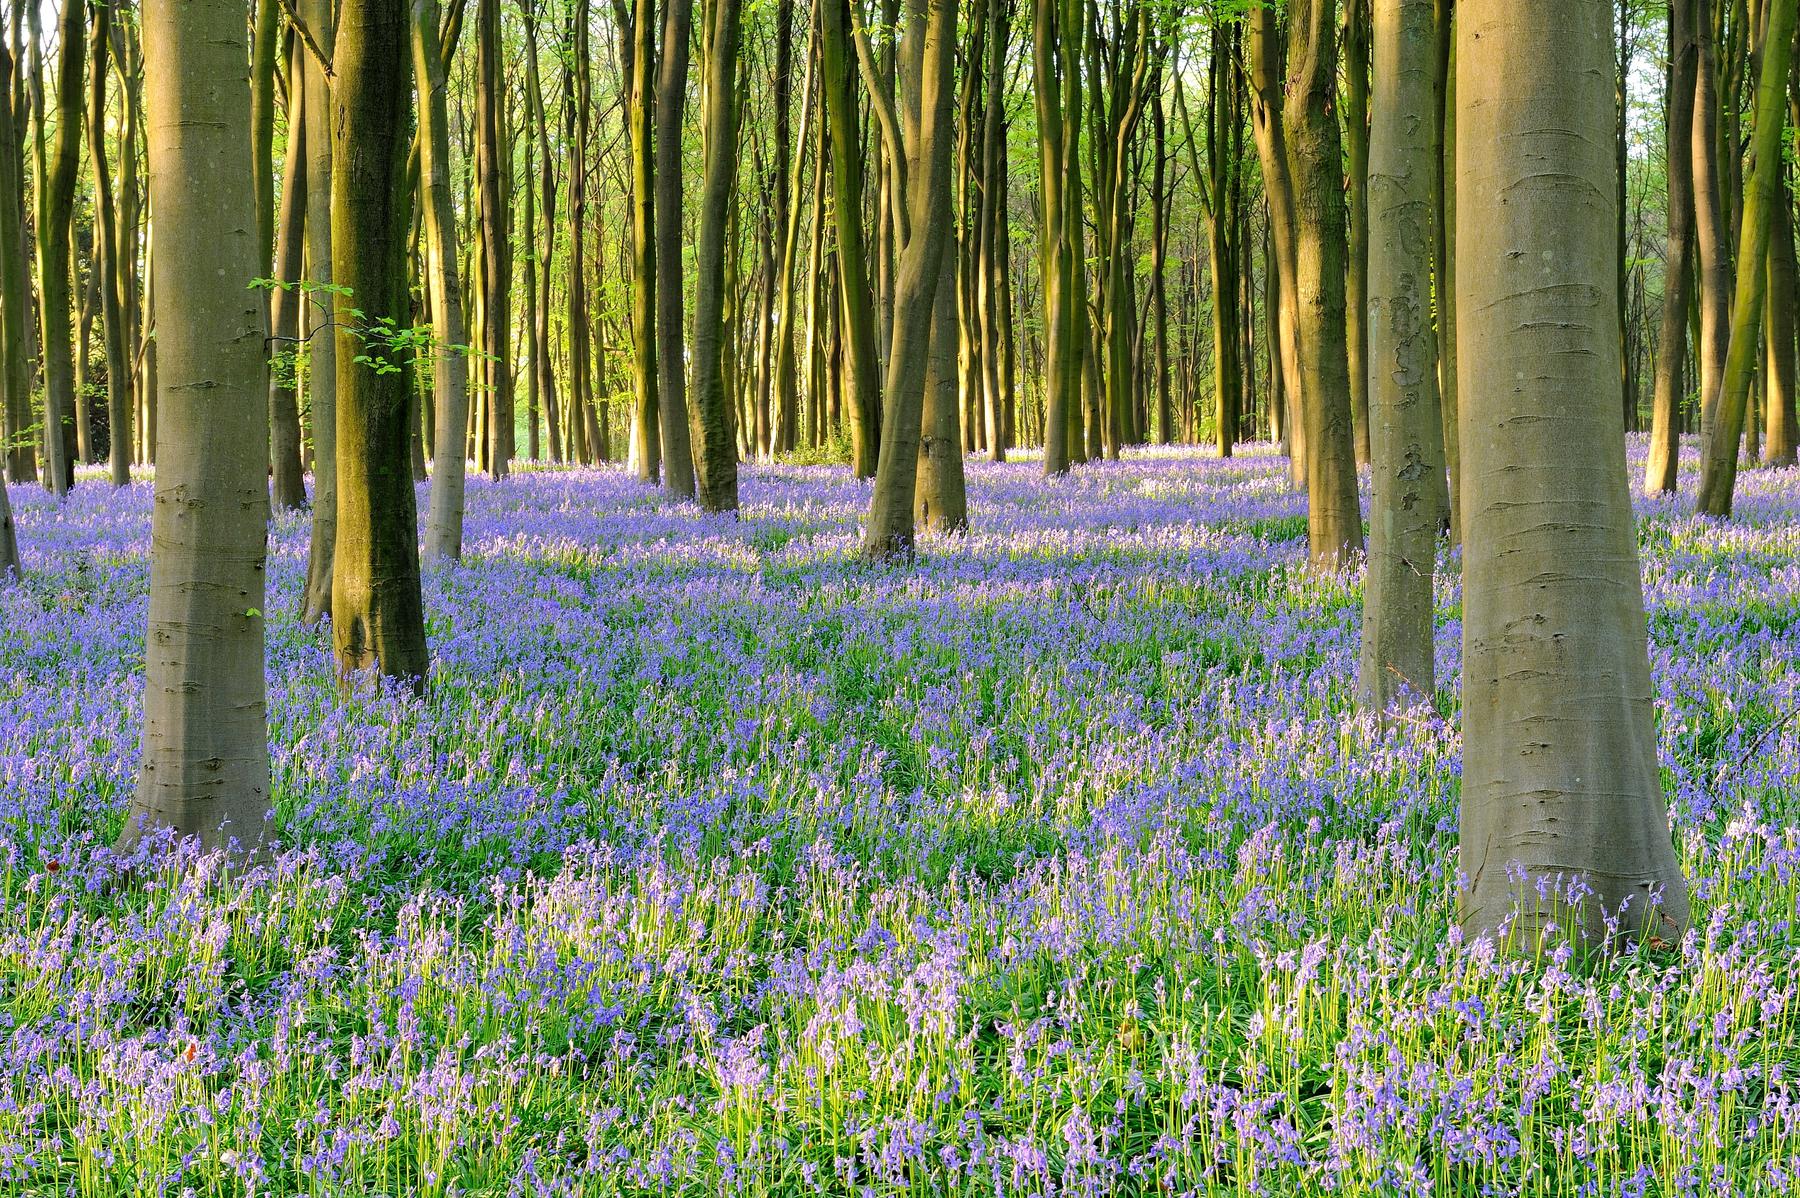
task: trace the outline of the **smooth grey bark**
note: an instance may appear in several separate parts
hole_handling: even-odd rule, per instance
[[[1405,696],[1428,701],[1435,695],[1433,593],[1437,533],[1446,514],[1440,501],[1444,469],[1430,292],[1435,194],[1436,55],[1432,0],[1374,0],[1371,17],[1374,67],[1368,163],[1368,387],[1372,493],[1369,546],[1358,682],[1359,703],[1378,713]]]
[[[1457,18],[1457,181],[1466,194],[1493,197],[1489,205],[1461,204],[1457,224],[1459,340],[1465,378],[1483,381],[1461,397],[1464,492],[1464,758],[1461,801],[1462,925],[1473,936],[1501,935],[1523,952],[1559,932],[1596,946],[1615,922],[1625,940],[1656,934],[1671,942],[1689,917],[1686,891],[1672,844],[1658,768],[1644,609],[1625,459],[1618,358],[1610,4],[1569,5],[1563,0],[1462,0]]]
[[[142,759],[137,787],[120,843],[127,850],[149,829],[168,826],[213,848],[234,840],[253,848],[267,835],[270,772],[265,705],[266,406],[263,303],[249,284],[260,273],[252,190],[250,119],[243,91],[247,47],[244,7],[235,0],[145,0],[143,14],[151,201],[157,215],[156,302],[162,393],[154,496]]]

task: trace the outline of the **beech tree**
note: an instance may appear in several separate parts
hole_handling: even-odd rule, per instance
[[[259,276],[249,111],[244,93],[247,29],[243,5],[233,0],[146,0],[143,11],[151,202],[158,215],[155,302],[158,307],[161,445],[155,481],[142,762],[120,846],[127,849],[149,830],[167,826],[212,848],[234,841],[254,848],[267,834],[270,766],[265,713],[264,632],[268,417],[263,376],[265,313],[251,281]]]
[[[1597,944],[1613,920],[1626,937],[1670,934],[1687,922],[1687,900],[1667,821],[1656,751],[1644,607],[1625,465],[1616,315],[1610,5],[1542,0],[1461,0],[1456,27],[1457,179],[1469,194],[1493,197],[1492,204],[1458,206],[1458,344],[1465,378],[1482,381],[1462,395],[1463,465],[1466,482],[1463,639],[1464,749],[1460,829],[1464,927],[1488,935],[1505,928],[1524,946],[1559,927]]]

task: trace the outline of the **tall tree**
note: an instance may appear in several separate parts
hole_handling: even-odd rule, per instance
[[[501,38],[498,0],[478,0],[476,105],[478,130],[476,162],[482,265],[479,274],[481,285],[483,404],[487,419],[485,434],[487,468],[494,478],[505,477],[512,454],[514,414],[511,339],[511,213],[507,198],[510,174],[510,142],[505,133],[504,86],[500,76]]]
[[[148,830],[166,825],[213,848],[234,839],[249,847],[264,840],[270,806],[264,653],[267,407],[263,387],[265,313],[250,281],[258,276],[249,112],[245,102],[246,22],[239,0],[146,0],[143,10],[151,197],[160,249],[155,261],[162,396],[153,515],[142,763],[121,843],[128,848]]]
[[[63,0],[58,26],[58,68],[55,133],[37,180],[38,211],[36,228],[39,275],[38,289],[45,402],[44,436],[46,485],[55,495],[63,495],[73,483],[75,459],[75,386],[72,277],[73,265],[73,214],[81,138],[84,86],[83,22],[84,0]]]
[[[874,477],[881,438],[879,398],[882,382],[875,344],[874,296],[869,279],[866,242],[863,227],[863,149],[852,78],[846,59],[850,0],[819,0],[822,23],[820,45],[823,90],[831,145],[832,196],[841,298],[841,321],[848,372],[847,413],[851,439],[852,469],[858,478]]]
[[[468,370],[459,261],[460,250],[452,192],[445,55],[440,41],[439,0],[411,0],[411,56],[419,94],[422,207],[426,252],[426,280],[433,323],[435,449],[423,554],[427,561],[461,559],[466,467],[465,439],[468,416]]]
[[[90,275],[99,290],[107,359],[108,453],[110,480],[114,486],[125,486],[130,480],[132,429],[132,404],[122,267],[119,260],[121,240],[105,133],[112,20],[112,7],[98,4],[91,9],[89,27],[90,91],[88,109],[89,156],[92,165],[94,222]],[[125,144],[121,154],[135,154],[135,148]]]
[[[302,94],[304,65],[296,39],[294,52],[289,55],[289,114],[276,241],[270,277],[275,284],[268,296],[272,362],[268,380],[272,503],[279,509],[295,510],[304,506],[306,500],[294,353],[298,340],[303,297],[298,288],[303,268],[307,183],[305,172],[308,135]]]
[[[655,112],[655,269],[658,280],[656,319],[659,432],[664,456],[664,488],[677,500],[697,497],[685,378],[686,363],[683,250],[685,245],[682,140],[688,80],[693,0],[664,0]]]
[[[1796,0],[1767,0],[1767,32],[1762,36],[1760,77],[1757,84],[1751,170],[1741,219],[1737,261],[1745,265],[1738,271],[1727,356],[1718,399],[1704,434],[1697,511],[1719,517],[1730,515],[1750,389],[1760,354],[1767,277],[1766,262],[1774,207],[1787,204],[1783,150],[1788,81],[1796,13]]]
[[[907,116],[906,154],[915,160],[916,168],[906,172],[907,210],[896,283],[892,338],[883,393],[882,446],[861,550],[866,557],[881,559],[909,556],[913,551],[917,470],[925,386],[929,371],[934,307],[947,256],[947,239],[936,232],[948,228],[951,214],[950,155],[955,130],[952,110],[956,12],[954,0],[908,0],[908,36],[922,39],[907,69],[915,81]],[[960,455],[960,435],[953,441]]]
[[[1507,926],[1522,944],[1561,927],[1596,943],[1613,917],[1627,937],[1684,925],[1688,904],[1667,821],[1656,754],[1646,628],[1617,394],[1619,341],[1616,320],[1610,4],[1539,0],[1461,0],[1456,32],[1459,183],[1494,203],[1458,207],[1459,345],[1467,377],[1490,381],[1464,395],[1464,759],[1460,825],[1465,929],[1484,936]]]
[[[737,50],[741,31],[741,0],[709,0],[709,33],[702,121],[705,151],[697,237],[693,371],[689,414],[699,503],[710,512],[735,512],[738,507],[738,475],[732,400],[727,376],[725,307],[729,297],[727,249],[731,200],[737,172],[738,144]]]
[[[630,7],[622,0],[616,0],[627,80],[627,117],[630,164],[630,238],[633,286],[631,303],[633,396],[632,455],[640,482],[655,483],[660,480],[662,451],[658,412],[656,239],[655,234],[655,168],[653,142],[655,107],[655,6],[653,0],[634,0]]]
[[[1290,0],[1290,67],[1283,113],[1291,181],[1294,189],[1296,319],[1307,471],[1309,555],[1314,565],[1341,568],[1364,546],[1358,497],[1349,388],[1345,284],[1348,272],[1340,131],[1332,106],[1337,81],[1336,0]]]
[[[1374,0],[1372,19],[1374,73],[1368,169],[1369,392],[1373,491],[1370,514],[1371,529],[1358,682],[1362,705],[1380,712],[1405,693],[1428,701],[1434,694],[1433,591],[1437,534],[1444,516],[1435,482],[1444,475],[1430,292],[1435,173],[1436,55],[1432,0]]]
[[[8,442],[0,447],[0,464],[4,465],[5,480],[16,483],[36,480],[36,453],[30,433],[32,422],[30,322],[30,291],[27,279],[29,250],[25,225],[23,162],[23,113],[16,109],[13,99],[22,68],[13,47],[21,41],[24,4],[13,6],[10,39],[0,30],[0,427]]]
[[[338,517],[337,402],[337,340],[333,295],[333,159],[338,139],[334,131],[333,84],[321,62],[306,59],[301,87],[306,125],[321,134],[307,139],[306,284],[304,288],[308,361],[307,384],[313,446],[314,486],[307,578],[302,597],[302,623],[314,626],[331,610]],[[334,54],[336,5],[333,0],[300,0],[300,12],[313,44],[327,60]]]
[[[1677,486],[1683,365],[1687,350],[1688,312],[1693,289],[1694,214],[1694,116],[1700,42],[1696,39],[1694,22],[1695,0],[1669,0],[1670,59],[1666,141],[1666,179],[1667,245],[1665,255],[1664,290],[1653,393],[1649,449],[1646,461],[1645,490],[1672,493]]]
[[[406,170],[411,81],[406,59],[391,52],[409,32],[406,0],[342,0],[336,31],[333,90],[332,265],[336,288],[338,517],[332,589],[333,642],[338,668],[345,675],[370,669],[422,688],[428,665],[420,587],[415,495],[411,475],[406,352],[388,333],[405,325],[409,309],[406,284],[407,213]]]
[[[1721,126],[1713,0],[1694,0],[1694,33],[1698,44],[1690,147],[1692,165],[1695,218],[1696,280],[1700,319],[1695,354],[1699,377],[1702,419],[1708,427],[1712,423],[1729,344],[1732,280],[1729,213],[1722,193],[1727,181],[1722,177],[1719,130]]]

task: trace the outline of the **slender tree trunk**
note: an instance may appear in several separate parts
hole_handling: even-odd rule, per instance
[[[1448,533],[1453,546],[1462,542],[1462,478],[1459,405],[1460,388],[1457,327],[1456,244],[1458,185],[1454,167],[1457,150],[1455,17],[1454,0],[1435,0],[1439,48],[1441,120],[1435,128],[1441,141],[1438,163],[1438,212],[1434,282],[1437,299],[1437,338],[1439,354],[1439,388],[1447,477]]]
[[[933,305],[929,363],[924,384],[922,426],[917,465],[918,481],[914,513],[914,523],[944,534],[966,530],[968,517],[958,390],[956,296],[950,263],[942,265],[937,295]]]
[[[537,390],[543,404],[550,461],[564,461],[564,444],[561,432],[561,409],[551,357],[551,314],[557,202],[556,171],[558,156],[552,152],[538,63],[536,0],[527,0],[522,6],[526,53],[526,95],[538,150],[540,177],[540,210],[544,233],[541,246],[534,246],[532,252],[539,254],[537,273],[540,288],[532,328],[532,358]]]
[[[705,152],[696,254],[693,384],[689,417],[699,503],[706,511],[735,513],[738,508],[738,475],[733,412],[733,392],[727,370],[725,309],[733,281],[729,278],[727,241],[738,160],[737,53],[741,27],[741,0],[710,0],[710,28],[702,118]]]
[[[1695,351],[1698,362],[1703,429],[1710,431],[1724,371],[1730,332],[1732,279],[1728,216],[1723,203],[1718,133],[1720,123],[1712,13],[1714,0],[1695,0],[1695,35],[1698,43],[1691,141],[1700,332]]]
[[[302,441],[294,365],[299,341],[299,314],[305,300],[297,288],[302,275],[308,184],[305,171],[308,135],[304,117],[302,51],[295,50],[288,74],[292,91],[277,236],[271,274],[275,284],[268,297],[271,336],[268,393],[272,497],[275,508],[294,511],[305,506],[306,498],[301,450]]]
[[[423,554],[425,561],[461,560],[466,460],[464,446],[468,412],[468,362],[458,267],[460,248],[452,199],[446,73],[439,33],[439,0],[411,0],[411,55],[420,98],[421,178],[424,190],[422,209],[426,249],[426,282],[433,321],[434,453]]]
[[[1672,493],[1677,486],[1683,363],[1687,350],[1687,313],[1693,288],[1694,212],[1693,140],[1697,71],[1701,48],[1695,37],[1694,0],[1669,0],[1670,72],[1666,141],[1667,209],[1667,245],[1664,276],[1664,293],[1654,385],[1651,428],[1645,478],[1646,492]]]
[[[500,71],[499,0],[477,0],[477,139],[476,170],[479,201],[482,300],[483,398],[486,417],[487,468],[492,478],[503,478],[508,472],[513,436],[510,257],[511,214],[506,199],[510,163],[504,149],[509,143],[504,131],[504,94]]]
[[[1795,382],[1796,360],[1796,265],[1792,214],[1785,192],[1774,207],[1767,265],[1769,293],[1765,326],[1767,381],[1763,465],[1773,467],[1795,466],[1797,455],[1796,386]]]
[[[873,295],[869,281],[866,244],[862,224],[863,198],[863,156],[852,83],[844,54],[848,41],[848,0],[820,0],[822,83],[831,142],[832,199],[837,240],[843,331],[850,375],[847,411],[852,446],[852,470],[859,479],[875,476],[880,439],[879,393],[882,385],[876,352]]]
[[[72,276],[73,264],[73,214],[82,125],[84,68],[82,18],[85,8],[81,0],[65,0],[58,21],[59,55],[55,133],[37,180],[38,207],[36,232],[38,243],[40,336],[45,390],[44,444],[46,464],[44,483],[57,497],[65,494],[74,481],[75,401]]]
[[[1444,471],[1429,288],[1436,179],[1436,41],[1431,0],[1374,0],[1372,19],[1374,74],[1367,185],[1369,213],[1369,359],[1372,499],[1371,528],[1358,681],[1359,702],[1378,713],[1405,696],[1428,701],[1435,695],[1433,589],[1437,534],[1444,516],[1436,483]]]
[[[659,429],[664,456],[664,485],[670,496],[683,501],[697,497],[685,375],[685,304],[682,142],[689,62],[693,0],[664,0],[655,118],[655,192],[656,270],[658,281],[656,322]]]
[[[1290,10],[1290,73],[1283,114],[1295,204],[1295,287],[1300,376],[1306,447],[1310,561],[1319,567],[1340,568],[1362,551],[1364,545],[1358,499],[1348,374],[1345,280],[1348,273],[1342,180],[1342,154],[1338,125],[1330,109],[1336,85],[1335,0],[1296,0]]]
[[[119,239],[112,175],[105,144],[106,82],[109,71],[111,8],[97,6],[91,9],[89,34],[90,86],[87,119],[94,188],[93,203],[94,224],[90,276],[100,294],[100,309],[107,353],[108,453],[111,483],[122,487],[130,482],[132,428],[126,328],[118,265]],[[132,148],[126,144],[121,152],[131,154]]]
[[[628,93],[626,111],[630,167],[631,349],[633,400],[631,432],[632,457],[639,481],[653,485],[660,481],[662,452],[658,412],[656,239],[655,232],[655,164],[653,142],[655,107],[655,8],[653,0],[634,0],[629,10],[622,0],[615,5],[621,20],[622,47]]]
[[[1457,22],[1457,176],[1472,195],[1498,198],[1496,203],[1461,207],[1457,231],[1461,355],[1470,378],[1511,383],[1471,388],[1462,409],[1467,490],[1464,572],[1464,761],[1461,803],[1462,923],[1473,936],[1508,931],[1511,943],[1529,952],[1541,936],[1561,928],[1596,943],[1613,917],[1626,937],[1658,932],[1671,942],[1688,917],[1685,889],[1670,837],[1657,763],[1646,629],[1616,387],[1619,351],[1613,282],[1613,103],[1608,4],[1569,5],[1563,0],[1462,0]]]
[[[1272,337],[1271,376],[1280,378],[1280,388],[1271,387],[1271,402],[1279,389],[1284,407],[1282,421],[1290,459],[1290,477],[1297,487],[1307,483],[1305,427],[1293,417],[1304,404],[1299,359],[1296,223],[1295,197],[1282,108],[1283,77],[1282,48],[1274,11],[1263,7],[1248,15],[1250,51],[1249,87],[1253,129],[1262,168],[1268,215],[1269,251],[1266,267],[1273,282],[1273,301],[1268,311]]]
[[[309,359],[307,383],[312,421],[314,488],[307,580],[302,599],[301,620],[313,626],[332,610],[332,592],[338,520],[337,407],[337,332],[333,326],[336,305],[329,290],[333,282],[333,159],[336,134],[309,138],[306,144],[307,209],[306,224],[309,292],[305,297]],[[313,130],[333,130],[332,84],[316,61],[303,60],[304,123]],[[301,0],[301,14],[323,54],[332,55],[335,42],[334,0]]]
[[[957,9],[953,0],[914,0],[909,19],[913,36],[922,37],[917,59],[917,113],[910,122],[915,131],[909,151],[918,166],[908,172],[906,236],[897,268],[892,341],[883,398],[882,444],[862,549],[863,556],[877,560],[911,556],[914,542],[914,519],[924,391],[929,370],[933,309],[949,251],[949,238],[936,233],[951,226],[950,164],[953,139],[953,63]],[[959,456],[961,440],[959,433],[952,440]],[[954,356],[946,366],[954,377]],[[954,414],[954,396],[947,400]]]
[[[29,248],[24,226],[23,138],[21,124],[25,115],[22,104],[15,105],[15,91],[22,97],[19,55],[15,48],[22,43],[23,5],[17,5],[11,16],[11,40],[0,30],[0,426],[6,437],[0,452],[6,482],[18,483],[36,480],[36,457],[29,431],[33,422],[31,388],[30,293],[27,275]]]
[[[1774,207],[1785,204],[1783,134],[1797,0],[1768,0],[1768,24],[1755,100],[1754,155],[1741,224],[1737,261],[1744,264],[1737,277],[1725,370],[1715,411],[1704,435],[1697,512],[1719,517],[1730,515],[1750,389],[1760,353],[1767,272],[1765,267]]]
[[[332,221],[333,275],[337,287],[337,453],[339,501],[332,609],[334,653],[343,678],[370,669],[422,689],[428,662],[420,590],[415,493],[411,478],[405,351],[382,340],[381,321],[403,324],[407,318],[405,161],[410,120],[410,74],[405,60],[391,51],[407,37],[406,0],[342,0],[334,53]]]
[[[128,849],[149,829],[168,826],[209,846],[261,844],[270,811],[264,656],[267,493],[266,479],[265,312],[249,281],[258,276],[249,113],[242,94],[247,48],[243,5],[232,0],[146,0],[142,13],[147,79],[151,199],[157,216],[159,332],[161,368],[169,385],[161,416],[164,445],[155,479],[142,762],[120,847]]]
[[[1371,463],[1371,392],[1367,366],[1369,349],[1369,260],[1370,248],[1368,179],[1370,148],[1370,0],[1344,0],[1342,56],[1345,81],[1343,119],[1347,183],[1349,272],[1346,277],[1347,355],[1356,463]],[[1417,48],[1420,53],[1435,55],[1435,35]],[[1430,114],[1421,109],[1421,119]]]

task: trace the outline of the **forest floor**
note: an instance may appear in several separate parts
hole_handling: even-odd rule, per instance
[[[1639,501],[1662,759],[1695,908],[1694,929],[1667,951],[1642,948],[1583,973],[1561,952],[1524,960],[1462,946],[1454,925],[1460,583],[1453,557],[1440,584],[1439,696],[1386,729],[1351,710],[1359,584],[1305,571],[1303,506],[1265,450],[1226,463],[1192,452],[1147,453],[1047,484],[1033,462],[969,469],[973,534],[925,541],[916,566],[871,568],[852,557],[867,489],[836,468],[748,468],[741,523],[667,505],[618,470],[533,472],[470,485],[466,562],[424,580],[434,678],[428,699],[336,689],[326,644],[294,620],[308,521],[286,514],[274,522],[268,615],[278,837],[292,847],[246,876],[148,845],[144,885],[117,888],[109,853],[133,782],[140,720],[150,486],[114,493],[95,475],[58,509],[36,488],[13,489],[30,578],[0,599],[0,1193],[172,1195],[1476,1193],[1793,1193],[1800,1156],[1800,473],[1748,472],[1731,524],[1696,521],[1683,503]]]

